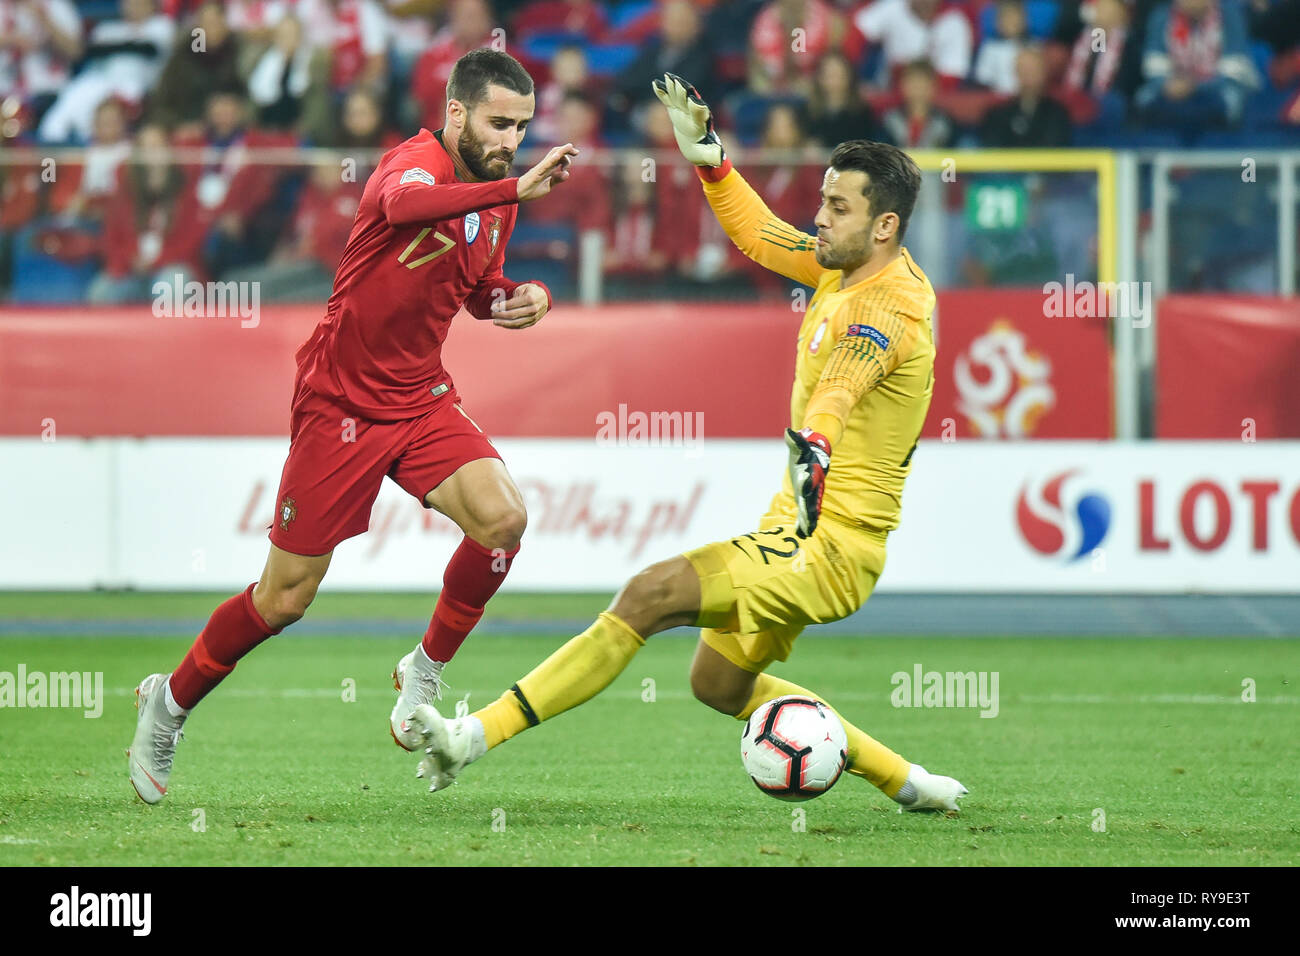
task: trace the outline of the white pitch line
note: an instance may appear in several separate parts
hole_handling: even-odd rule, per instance
[[[230,688],[219,691],[221,696],[239,698],[327,698],[336,697],[341,699],[343,688],[317,687],[319,688],[279,688],[272,690],[263,690],[244,688]],[[134,695],[136,686],[127,687],[106,688],[106,693],[121,697]]]
[[[1036,704],[1081,704],[1095,705],[1138,704],[1239,705],[1244,703],[1239,696],[1202,694],[1151,694],[1129,695],[1105,694],[1053,694],[1003,694],[1000,699],[1003,706],[1019,703]],[[216,692],[225,697],[266,699],[341,698],[342,687],[318,687],[314,688],[279,688],[267,690],[244,688],[224,689]],[[860,692],[832,693],[832,702],[847,701],[870,703],[888,703],[891,695],[886,692],[874,693]],[[1276,695],[1268,697],[1260,697],[1253,703],[1275,705],[1300,705],[1300,696]],[[605,699],[641,700],[643,692],[638,690],[604,692],[599,697]],[[688,691],[668,689],[656,691],[655,698],[672,700],[695,699]],[[106,688],[106,693],[120,697],[133,695],[133,686]],[[358,690],[366,698],[372,695],[363,689]],[[396,697],[390,688],[386,695]],[[495,699],[484,693],[484,700]]]

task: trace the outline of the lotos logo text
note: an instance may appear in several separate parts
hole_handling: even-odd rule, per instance
[[[1019,529],[1023,538],[1035,551],[1048,556],[1066,556],[1066,561],[1076,561],[1093,551],[1104,540],[1110,524],[1111,510],[1108,500],[1096,492],[1080,490],[1072,479],[1079,474],[1078,468],[1059,473],[1040,483],[1025,483],[1018,496],[1016,513]]]

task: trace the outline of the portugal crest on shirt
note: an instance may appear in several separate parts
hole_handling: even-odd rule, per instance
[[[501,226],[501,220],[495,218],[489,228],[489,241],[490,247],[489,251],[490,255],[495,253],[499,238]]]
[[[478,212],[471,212],[465,217],[464,224],[464,232],[467,245],[471,244],[475,241],[480,229],[480,216]]]
[[[280,522],[282,530],[288,530],[290,523],[297,517],[297,510],[295,500],[289,497],[285,497],[282,502],[280,508]]]

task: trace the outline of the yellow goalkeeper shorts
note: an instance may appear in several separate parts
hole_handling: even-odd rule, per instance
[[[700,639],[731,662],[752,673],[761,673],[773,660],[786,660],[799,633],[809,624],[840,620],[857,611],[868,599],[884,566],[886,534],[849,526],[823,515],[811,539],[800,540],[796,535],[793,512],[772,511],[761,520],[757,531],[684,552],[698,573],[701,584]]]

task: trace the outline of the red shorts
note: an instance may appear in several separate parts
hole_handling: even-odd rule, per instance
[[[468,461],[501,457],[482,430],[464,412],[454,391],[429,411],[417,418],[392,422],[378,422],[353,415],[300,383],[292,405],[290,451],[284,467],[269,537],[274,546],[298,555],[320,555],[332,551],[341,541],[368,531],[371,511],[385,475],[424,504],[424,497]]]

